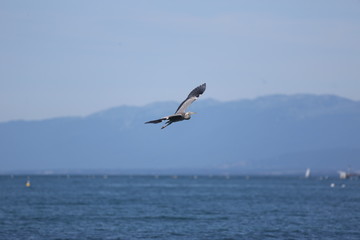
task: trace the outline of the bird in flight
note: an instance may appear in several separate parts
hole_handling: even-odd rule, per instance
[[[146,122],[145,123],[145,124],[152,123],[159,123],[163,121],[167,121],[165,125],[160,128],[163,129],[168,126],[174,122],[176,122],[190,119],[192,114],[196,114],[193,112],[185,112],[188,107],[201,95],[205,92],[206,87],[206,83],[203,83],[203,84],[199,86],[192,90],[186,99],[180,104],[175,113],[175,114],[164,117],[159,119]]]

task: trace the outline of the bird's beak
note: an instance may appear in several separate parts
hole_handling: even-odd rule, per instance
[[[197,112],[191,112],[191,114],[197,114]]]

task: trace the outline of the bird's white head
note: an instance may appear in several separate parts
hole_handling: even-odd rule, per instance
[[[192,117],[190,116],[197,113],[195,112],[186,112],[184,118],[188,120],[189,119]]]

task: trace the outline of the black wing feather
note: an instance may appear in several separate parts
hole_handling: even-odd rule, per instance
[[[206,88],[206,83],[205,83],[201,85],[192,90],[188,96],[187,99],[196,96],[194,97],[198,97],[202,94],[203,94]]]
[[[178,112],[178,111],[185,102],[189,99],[193,97],[197,97],[198,98],[199,96],[205,92],[206,87],[206,83],[203,83],[203,84],[199,86],[192,90],[186,99],[180,104],[175,113]]]
[[[146,122],[144,123],[146,124],[151,123],[155,123],[153,124],[158,123],[159,123],[163,121],[164,120],[166,119],[162,118],[160,119],[154,120]]]

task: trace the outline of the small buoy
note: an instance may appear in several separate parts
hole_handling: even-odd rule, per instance
[[[331,183],[330,186],[330,187],[334,188],[332,187],[335,187],[335,183]]]
[[[30,187],[31,185],[30,180],[27,180],[26,185],[26,187]]]

